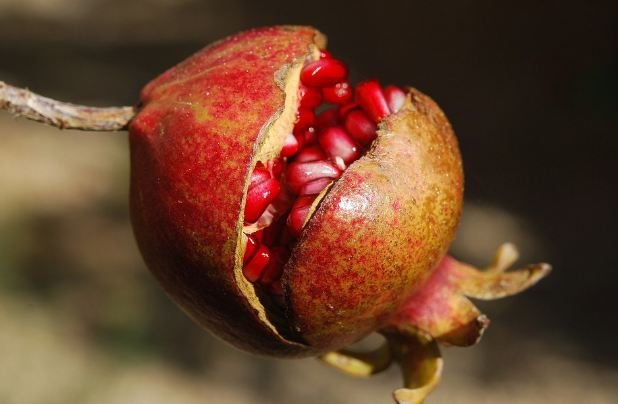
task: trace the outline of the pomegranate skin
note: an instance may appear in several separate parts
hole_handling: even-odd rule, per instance
[[[139,248],[149,268],[169,295],[195,320],[221,338],[244,350],[262,354],[286,356],[311,355],[312,347],[288,341],[277,332],[251,300],[257,299],[245,290],[249,288],[241,273],[235,270],[239,253],[237,246],[241,229],[239,216],[256,143],[265,131],[265,125],[280,113],[286,96],[279,78],[290,63],[302,64],[325,41],[320,33],[309,27],[273,27],[247,31],[212,44],[150,82],[141,92],[142,108],[130,125],[131,167],[130,207],[133,227]]]
[[[258,354],[294,357],[314,355],[342,347],[388,325],[406,299],[418,289],[445,254],[454,234],[462,205],[463,175],[456,139],[443,113],[432,100],[414,89],[408,89],[408,98],[401,110],[380,122],[377,139],[366,154],[349,167],[324,196],[302,231],[284,271],[285,316],[276,314],[263,306],[251,284],[242,275],[242,232],[243,200],[256,157],[270,126],[282,111],[291,92],[283,92],[290,68],[318,58],[325,39],[318,31],[308,27],[270,27],[244,32],[213,44],[150,82],[141,93],[142,108],[130,126],[131,160],[131,216],[138,244],[147,264],[167,292],[193,319],[236,347]]]

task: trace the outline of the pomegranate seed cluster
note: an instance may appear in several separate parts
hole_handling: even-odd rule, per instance
[[[390,114],[398,111],[404,104],[406,94],[399,88],[391,85],[384,88],[375,80],[360,82],[354,89],[348,81],[348,69],[344,63],[332,57],[328,51],[322,50],[319,60],[307,64],[300,73],[299,103],[294,129],[286,138],[279,157],[265,162],[258,162],[252,174],[248,189],[244,214],[246,248],[243,260],[243,274],[250,282],[263,287],[276,296],[283,295],[280,278],[294,242],[299,236],[313,202],[326,187],[341,176],[344,170],[364,153],[376,137],[377,123]]]

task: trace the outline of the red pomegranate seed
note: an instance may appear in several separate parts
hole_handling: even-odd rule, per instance
[[[251,282],[255,282],[259,280],[270,259],[270,249],[263,244],[258,247],[258,249],[248,263],[245,264],[243,268],[243,273],[246,278]]]
[[[299,193],[300,196],[309,195],[317,195],[333,181],[329,178],[321,178],[316,180],[306,183],[301,189]]]
[[[357,109],[349,112],[345,119],[345,128],[351,136],[365,146],[369,145],[376,137],[377,125],[361,110]]]
[[[318,106],[322,103],[322,94],[318,88],[308,87],[301,84],[299,88],[300,107],[312,109]]]
[[[298,194],[303,185],[311,181],[324,177],[334,179],[338,178],[341,174],[341,171],[333,162],[325,160],[318,160],[320,161],[302,162],[294,162],[288,165],[286,172],[286,182],[291,192]]]
[[[296,156],[294,161],[298,163],[302,162],[306,162],[320,160],[326,160],[327,156],[322,149],[317,146],[311,146],[301,149],[300,152]]]
[[[280,279],[285,264],[289,258],[290,253],[288,249],[281,246],[276,246],[271,249],[271,256],[267,266],[264,270],[260,279],[260,282],[265,285],[268,285]]]
[[[307,86],[314,87],[321,87],[333,85],[346,79],[348,72],[347,67],[339,60],[332,58],[325,58],[308,64],[303,69],[300,76],[302,83]]]
[[[245,223],[253,223],[257,221],[268,206],[272,202],[276,199],[281,189],[280,183],[275,179],[270,179],[248,189],[244,217]]]
[[[249,186],[249,190],[250,189],[263,182],[271,178],[270,172],[265,168],[261,162],[256,165],[256,166],[252,174]]]
[[[303,196],[296,200],[296,201],[293,205],[287,220],[287,225],[291,232],[294,236],[298,236],[301,231],[308,213],[311,206],[316,197],[314,196]]]
[[[303,139],[304,141],[302,142],[303,146],[314,144],[317,142],[317,135],[315,127],[311,126],[305,130],[303,134]]]
[[[346,131],[341,126],[334,126],[323,130],[318,136],[318,141],[323,150],[333,158],[338,156],[342,158],[345,164],[348,165],[360,157],[361,152],[360,147]]]
[[[294,128],[295,132],[303,130],[311,126],[315,123],[315,115],[313,110],[306,108],[300,107],[297,112],[297,120]]]
[[[351,85],[347,81],[345,82],[338,83],[333,86],[323,87],[322,90],[322,94],[324,101],[335,104],[344,104],[350,101],[353,97],[353,93]]]
[[[323,59],[332,58],[332,54],[328,50],[322,49],[320,51],[320,59]]]
[[[264,232],[263,230],[259,230],[259,231],[252,233],[253,238],[259,243],[262,243],[263,241],[264,236]]]
[[[331,108],[324,111],[317,115],[316,120],[316,125],[317,129],[322,129],[327,127],[336,125],[339,123],[338,112],[335,108]]]
[[[356,98],[362,108],[376,123],[390,114],[390,110],[381,88],[378,82],[374,80],[370,80],[358,84],[356,88]]]
[[[267,168],[270,173],[272,177],[272,178],[279,179],[285,167],[283,160],[281,158],[277,157],[267,162]]]
[[[405,102],[406,96],[403,90],[398,87],[390,85],[385,88],[384,93],[385,98],[390,109],[392,113],[398,112],[401,108]]]
[[[292,134],[288,134],[285,139],[284,142],[280,155],[283,157],[288,157],[292,156],[297,153],[300,147],[299,143],[296,137]]]
[[[350,102],[345,104],[339,107],[338,114],[339,119],[344,120],[348,113],[353,110],[359,108],[360,106],[358,102],[354,101],[355,102]]]
[[[253,254],[257,248],[258,247],[258,243],[256,239],[251,235],[247,235],[247,238],[246,247],[243,259],[243,263],[247,263],[253,256]]]

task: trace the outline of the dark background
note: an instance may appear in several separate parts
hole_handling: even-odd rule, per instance
[[[282,23],[315,25],[329,36],[329,50],[349,64],[355,78],[379,77],[383,83],[412,85],[431,95],[445,110],[458,134],[466,171],[466,208],[454,253],[482,266],[502,241],[515,241],[521,249],[523,262],[548,261],[555,267],[552,275],[530,291],[504,301],[479,304],[494,321],[479,347],[448,350],[444,383],[430,402],[609,403],[618,396],[617,293],[618,288],[616,150],[618,99],[617,2],[364,1],[354,2],[316,1],[299,3],[278,1],[116,0],[0,0],[0,79],[66,101],[99,105],[135,104],[139,89],[151,78],[213,40],[250,27]],[[145,270],[131,236],[127,209],[128,157],[125,134],[68,133],[0,115],[0,362],[0,403],[223,402],[232,403],[293,402],[388,402],[389,391],[399,383],[396,371],[368,381],[350,380],[309,360],[289,362],[255,358],[230,349],[195,326],[169,302]]]

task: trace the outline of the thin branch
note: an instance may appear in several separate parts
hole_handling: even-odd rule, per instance
[[[83,106],[57,101],[34,93],[28,90],[17,88],[0,81],[0,109],[6,110],[13,115],[20,116],[57,127],[61,129],[72,129],[96,131],[116,131],[126,129],[136,112],[134,107],[109,107],[103,108]]]

